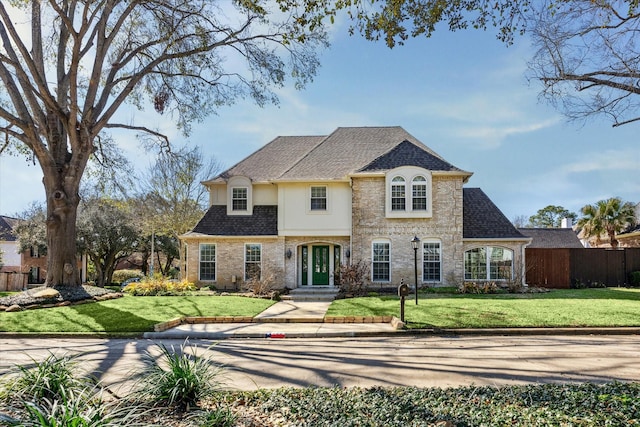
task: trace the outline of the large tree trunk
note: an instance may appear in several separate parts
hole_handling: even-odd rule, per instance
[[[47,190],[47,244],[48,248],[47,257],[47,271],[46,286],[51,287],[60,285],[75,286],[81,285],[78,262],[76,243],[76,221],[79,198],[76,191],[71,198],[62,190],[56,190],[49,194]]]

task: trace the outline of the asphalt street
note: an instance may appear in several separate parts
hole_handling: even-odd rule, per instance
[[[188,341],[188,351],[207,356],[225,366],[224,379],[227,388],[241,390],[282,387],[331,386],[351,387],[396,386],[440,387],[475,385],[497,385],[579,382],[640,381],[640,335],[560,336],[471,336],[449,337],[404,335],[368,337],[257,339],[193,340]],[[159,344],[178,349],[185,341],[172,339],[155,340],[141,339],[52,338],[38,339],[1,337],[0,342],[0,375],[4,375],[17,365],[26,365],[45,358],[50,354],[78,356],[79,371],[93,373],[116,394],[125,393],[135,386],[136,376],[142,366],[144,354],[159,355]]]

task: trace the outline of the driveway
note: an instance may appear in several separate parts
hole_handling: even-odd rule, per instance
[[[635,335],[605,336],[473,336],[451,337],[418,336],[353,338],[259,339],[195,340],[188,342],[200,355],[207,354],[226,366],[225,382],[229,388],[247,390],[260,388],[322,386],[360,387],[390,386],[447,387],[451,386],[581,382],[640,381],[640,337]],[[0,373],[4,373],[14,365],[31,363],[31,359],[42,360],[50,353],[77,355],[82,362],[79,368],[98,373],[98,377],[116,393],[123,393],[134,384],[135,374],[142,365],[141,355],[147,352],[158,354],[157,344],[179,347],[182,340],[70,339],[48,339],[0,338]]]

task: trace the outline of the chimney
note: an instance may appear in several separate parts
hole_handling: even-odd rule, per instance
[[[561,223],[561,228],[572,228],[572,222],[571,218],[562,218]]]

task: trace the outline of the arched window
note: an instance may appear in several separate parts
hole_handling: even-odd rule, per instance
[[[472,249],[465,252],[464,262],[465,270],[465,280],[511,280],[513,276],[513,251],[506,248],[487,246]]]
[[[412,185],[412,211],[427,211],[427,181],[425,177],[420,175],[413,178]]]
[[[392,179],[391,188],[391,207],[392,211],[406,211],[406,187],[405,180],[402,176],[397,176]]]

